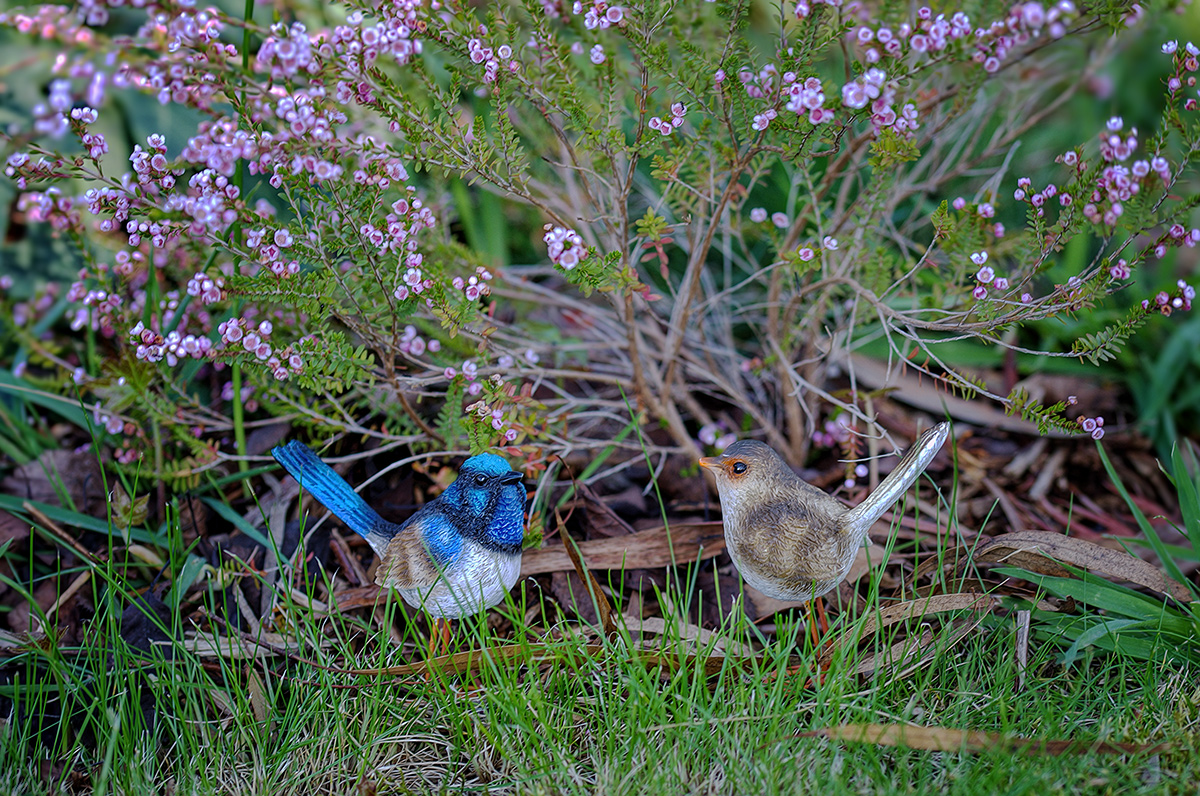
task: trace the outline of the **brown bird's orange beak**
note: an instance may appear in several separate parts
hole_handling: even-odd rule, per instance
[[[703,457],[698,460],[698,464],[702,467],[714,470],[720,467],[720,457]]]

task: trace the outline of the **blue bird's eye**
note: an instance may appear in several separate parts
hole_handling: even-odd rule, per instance
[[[486,484],[488,480],[487,476],[483,474],[478,474],[474,477],[475,485],[482,486]]]

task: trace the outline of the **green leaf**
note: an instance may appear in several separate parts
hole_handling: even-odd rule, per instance
[[[1178,581],[1185,584],[1189,582],[1144,514],[1132,499],[1108,457],[1102,445],[1097,441],[1096,446],[1106,471],[1121,496],[1126,503],[1146,538],[1150,543],[1169,576]]]

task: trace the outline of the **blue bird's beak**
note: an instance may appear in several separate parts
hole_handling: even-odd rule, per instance
[[[512,471],[499,477],[502,484],[514,484],[522,482],[523,476],[520,472]]]

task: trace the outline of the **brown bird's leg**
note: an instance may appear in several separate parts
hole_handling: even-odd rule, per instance
[[[809,612],[811,623],[812,636],[814,649],[818,648],[827,633],[829,628],[827,619],[824,608],[824,601],[822,596],[809,601]]]
[[[435,651],[440,635],[440,625],[442,619],[430,617],[431,622],[429,631],[428,654],[428,659],[431,660],[435,657]]]
[[[451,631],[450,620],[444,618],[441,622],[441,646],[443,654],[448,654],[450,650],[451,636]]]
[[[822,685],[829,667],[829,662],[822,662],[822,652],[829,642],[825,637],[828,632],[829,627],[824,607],[824,597],[817,597],[809,602],[814,654],[817,656],[818,668],[816,679],[816,685]],[[813,609],[815,605],[815,616]]]

